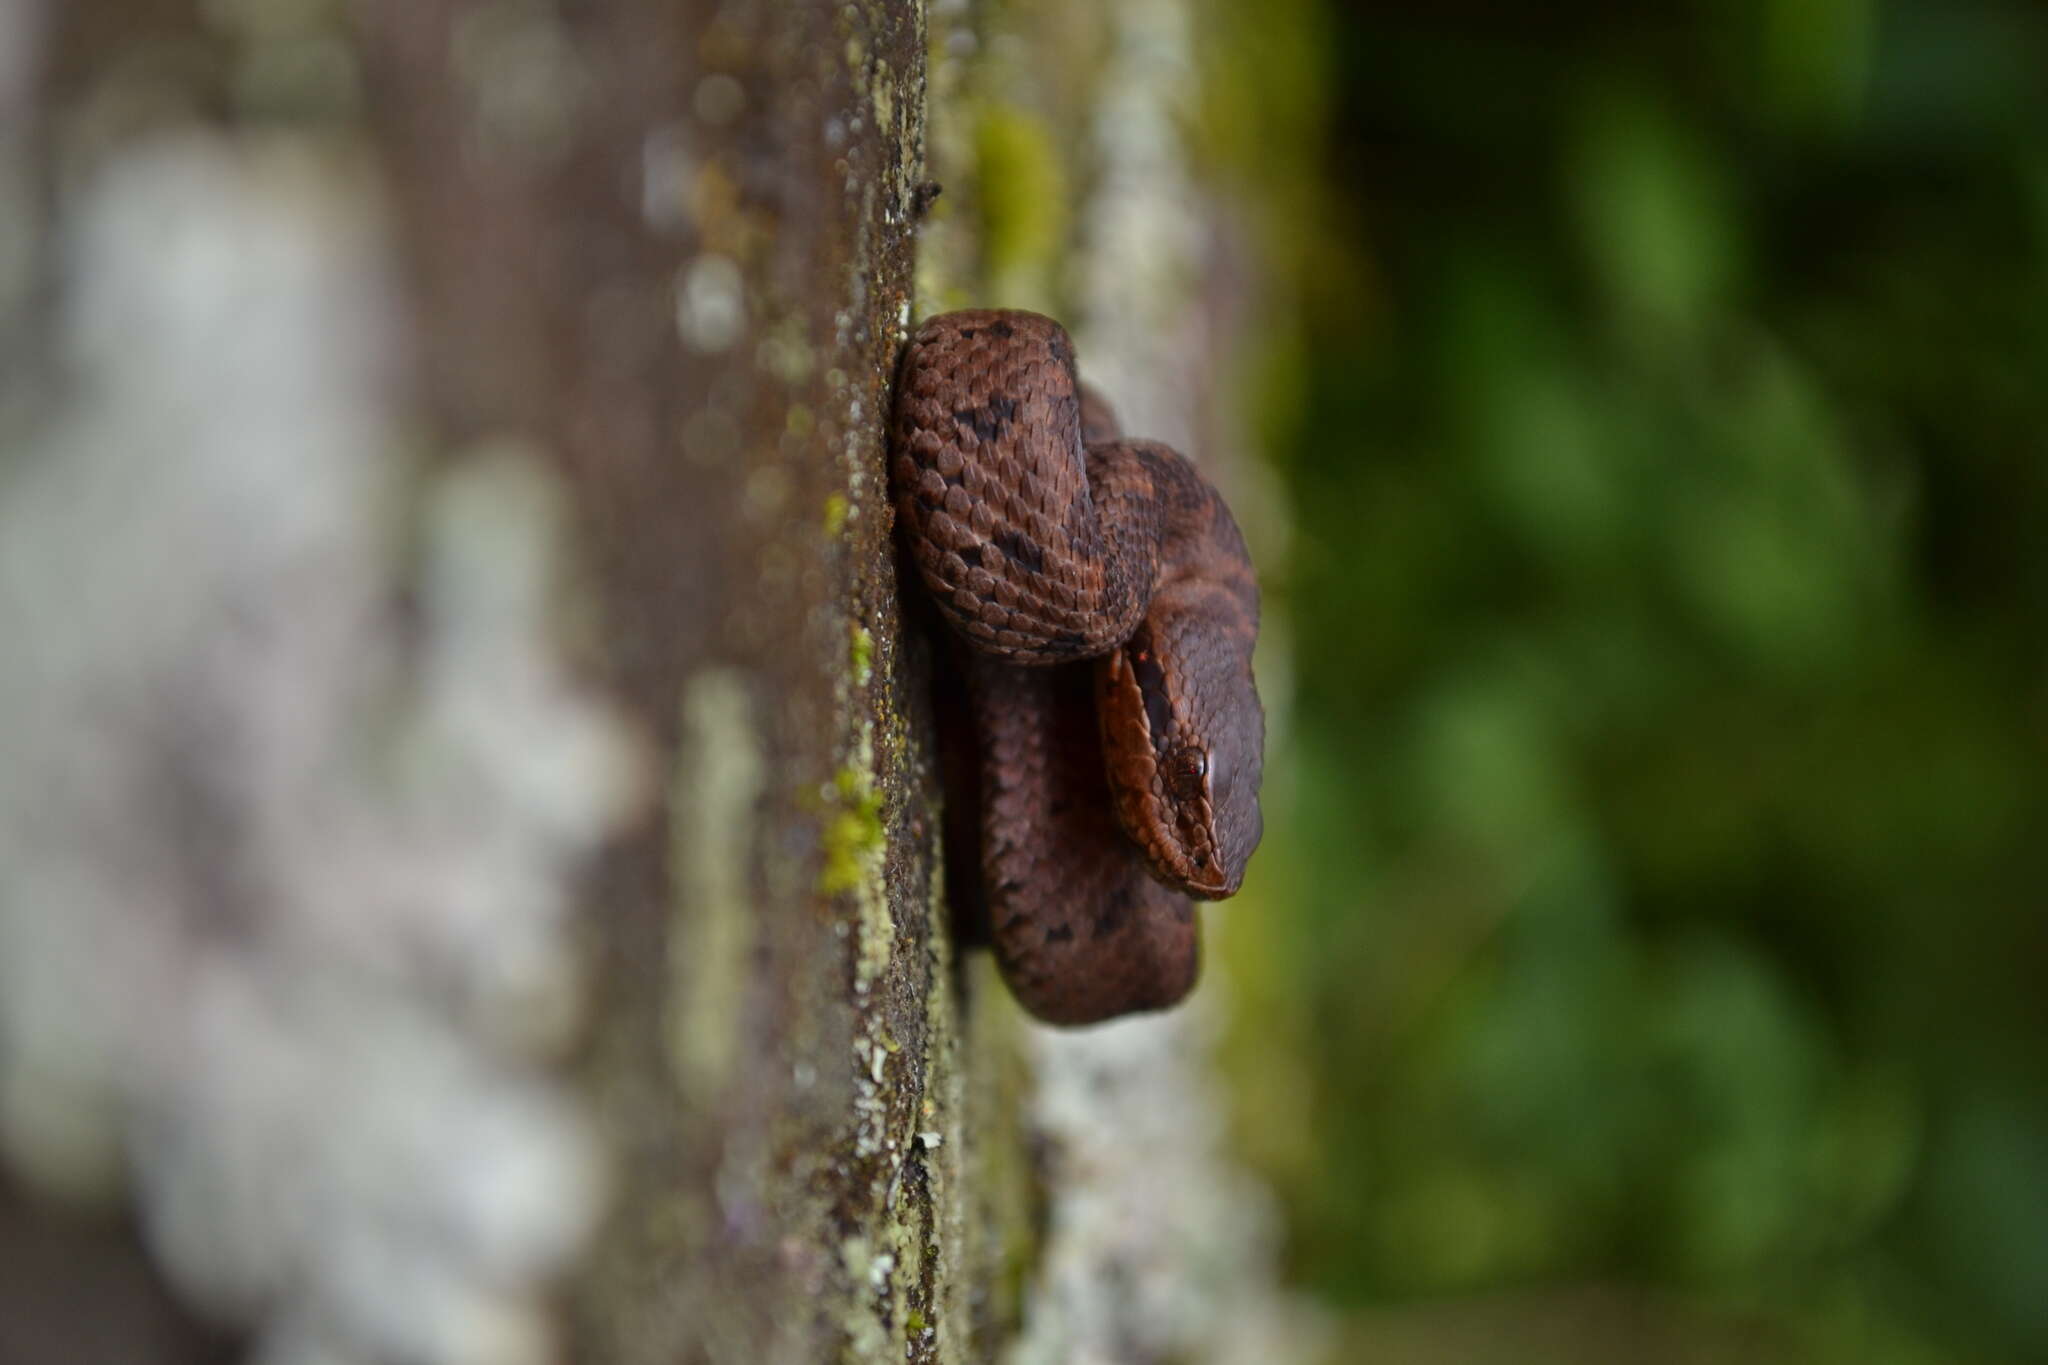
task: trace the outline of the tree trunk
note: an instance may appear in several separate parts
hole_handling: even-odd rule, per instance
[[[702,5],[633,0],[0,1],[0,347],[0,642],[0,1360],[726,1361],[1230,1358],[1218,1321],[1258,1322],[1270,1304],[1257,1197],[1215,1156],[1203,1013],[1059,1039],[1021,1024],[980,953],[957,953],[944,912],[925,647],[900,611],[882,441],[925,196],[926,16],[911,0]],[[934,228],[932,299],[977,288],[987,205]],[[1141,299],[1098,253],[1103,302],[1129,327],[1174,324]],[[1110,370],[1142,376],[1149,342],[1095,329]],[[1164,413],[1188,394],[1130,381],[1126,418]],[[985,199],[955,133],[955,201]],[[964,128],[972,68],[940,72]],[[1220,354],[1211,346],[1178,381],[1199,385]]]

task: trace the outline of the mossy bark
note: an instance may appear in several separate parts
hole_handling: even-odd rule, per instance
[[[993,1237],[963,1215],[971,1188],[968,1095],[955,961],[942,924],[923,659],[899,615],[882,440],[894,363],[908,318],[922,160],[925,29],[915,4],[648,5],[586,6],[568,30],[599,83],[555,163],[539,172],[468,173],[460,27],[424,24],[411,4],[372,8],[370,57],[391,97],[377,111],[412,252],[426,286],[424,367],[445,423],[467,430],[538,427],[559,456],[593,571],[597,667],[660,763],[664,812],[613,843],[597,869],[585,919],[598,984],[579,1076],[610,1152],[610,1209],[568,1290],[571,1354],[602,1361],[970,1360]]]
[[[919,219],[927,206],[927,51],[990,52],[1004,10],[788,0],[770,6],[645,0],[91,0],[0,7],[0,1265],[35,1263],[38,1277],[0,1276],[0,1356],[36,1359],[80,1329],[95,1284],[104,1356],[199,1360],[250,1349],[273,1361],[618,1362],[1226,1357],[1266,1284],[1255,1204],[1215,1154],[1200,1010],[1135,1030],[1057,1040],[1025,1026],[981,952],[957,953],[945,914],[924,643],[899,602],[883,442],[895,358],[914,311],[973,302],[1058,308],[1061,256],[1102,286],[1096,355],[1112,372],[1153,362],[1134,337],[1181,335],[1201,303],[1175,270],[1135,270],[1075,235],[1142,242],[1115,223],[1184,189],[1113,140],[1185,95],[1147,86],[1142,57],[1187,13],[1163,0],[1108,21],[1016,30],[1006,57],[951,59],[935,83],[949,196],[912,305]],[[1127,415],[1183,409],[1182,438],[1210,421],[1160,385],[1119,389]],[[1092,125],[1116,195],[1079,190],[1068,148]],[[1019,97],[1018,72],[1067,73]]]
[[[316,595],[340,672],[389,658],[395,701],[307,716],[321,752],[347,753],[383,724],[430,787],[467,721],[416,717],[406,689],[501,600],[442,600],[441,561],[478,595],[532,588],[547,604],[519,641],[447,681],[452,705],[544,673],[580,700],[498,713],[486,784],[462,786],[489,831],[498,800],[523,799],[562,832],[547,849],[510,849],[547,876],[497,888],[538,909],[510,926],[475,877],[483,843],[455,844],[400,916],[481,894],[452,972],[316,952],[297,965],[364,989],[357,1010],[451,1015],[456,1053],[543,1106],[535,1138],[421,1178],[446,1189],[504,1177],[474,1210],[492,1236],[416,1269],[433,1311],[356,1314],[313,1229],[276,1262],[215,1260],[239,1192],[172,1246],[162,1224],[183,1177],[154,1173],[148,1108],[195,1077],[124,1072],[125,1035],[95,1053],[13,1063],[9,1155],[25,1186],[0,1209],[8,1252],[57,1246],[45,1196],[124,1196],[171,1293],[141,1277],[123,1358],[177,1357],[249,1336],[274,1355],[465,1360],[963,1360],[990,1355],[1015,1298],[996,1289],[1012,1220],[1022,1173],[978,1148],[1016,1151],[1013,1024],[999,1011],[978,1027],[943,921],[923,656],[899,614],[881,433],[910,299],[923,150],[925,17],[907,0],[739,5],[363,0],[355,6],[85,2],[10,8],[8,184],[46,189],[13,207],[29,278],[6,296],[9,345],[51,382],[43,397],[10,384],[10,474],[54,483],[20,504],[83,507],[88,487],[142,457],[174,503],[217,473],[239,495],[281,478],[287,526],[345,525],[345,545],[282,531],[278,556],[329,563],[346,596],[230,555],[208,576],[161,566],[168,590],[109,573],[108,597],[137,613],[174,595],[194,624],[183,640],[126,649],[129,614],[98,623],[9,598],[18,643],[165,678],[214,659],[233,596],[283,620]],[[196,826],[173,781],[122,804],[109,851],[182,839],[193,861],[245,862],[247,845],[314,880],[245,828],[239,807]],[[267,399],[217,356],[251,344],[253,323],[314,397],[240,465],[236,410]],[[27,972],[58,880],[100,874],[65,851],[28,852],[0,930]],[[20,549],[54,594],[81,545],[150,510],[142,496]],[[24,821],[33,778],[75,784],[71,757],[22,728],[1,735],[23,760],[7,813]],[[64,1148],[66,1068],[91,1062],[117,1077],[94,1095],[92,1161]],[[196,346],[195,374],[223,397],[186,438],[159,435],[182,401],[154,382]],[[197,790],[234,787],[239,759],[193,729],[166,763]],[[106,915],[108,933],[215,908],[201,887]],[[93,410],[60,395],[100,384],[133,397],[134,425],[93,442]],[[248,949],[297,913],[260,889],[220,941]],[[165,345],[136,356],[97,345],[99,310],[127,329],[170,317]],[[0,1026],[15,1043],[69,1022],[64,1003],[23,1002]],[[26,716],[72,703],[19,661],[6,671]],[[132,1238],[116,1224],[97,1257],[110,1284],[136,1279]],[[220,317],[176,293],[191,271],[212,298],[248,292],[248,312]],[[136,1033],[177,1036],[206,997],[166,1005]],[[141,272],[139,289],[94,291],[70,266]],[[137,690],[145,728],[190,731],[155,691]],[[374,780],[346,799],[409,832]],[[231,541],[247,523],[195,510],[195,536]],[[329,800],[333,774],[310,764],[293,790]],[[302,1057],[316,1072],[336,1044],[310,1029]],[[490,1226],[520,1191],[541,1213]],[[323,466],[335,429],[373,426]],[[81,990],[126,985],[87,961]],[[351,1098],[342,1077],[300,1119]],[[404,1038],[371,1071],[402,1067]]]

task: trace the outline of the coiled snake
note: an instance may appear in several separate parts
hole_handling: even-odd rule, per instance
[[[1243,539],[1223,500],[1186,460],[1162,444],[1120,438],[1107,405],[1079,385],[1070,337],[1053,319],[1014,310],[940,314],[911,338],[898,377],[892,435],[894,496],[905,545],[960,650],[978,755],[980,889],[1000,967],[1019,1001],[1048,1023],[1081,1024],[1176,1004],[1195,983],[1200,933],[1189,899],[1234,895],[1263,830],[1258,802],[1264,723],[1250,662],[1258,621],[1258,589]]]

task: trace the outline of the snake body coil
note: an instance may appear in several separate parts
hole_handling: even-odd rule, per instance
[[[1108,406],[1079,386],[1072,343],[1056,321],[1023,311],[970,311],[932,317],[909,342],[897,383],[892,474],[899,524],[911,557],[961,651],[979,753],[979,878],[999,963],[1018,1000],[1049,1023],[1082,1024],[1177,1003],[1198,973],[1198,927],[1188,897],[1219,898],[1234,894],[1262,830],[1258,802],[1264,724],[1250,665],[1258,618],[1257,586],[1241,534],[1217,492],[1180,456],[1161,444],[1119,438]]]

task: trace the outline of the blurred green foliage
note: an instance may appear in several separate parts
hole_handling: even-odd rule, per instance
[[[2048,1359],[2048,336],[2048,8],[2018,0],[1707,0],[1672,6],[1477,3],[1233,6],[1208,4],[1209,151],[1241,184],[1278,276],[1265,421],[1297,527],[1267,593],[1292,630],[1296,692],[1269,756],[1267,841],[1241,906],[1217,917],[1239,984],[1243,1134],[1287,1198],[1298,1277],[1351,1307],[1602,1283],[1754,1325],[1724,1357],[1876,1361]],[[1611,1342],[1577,1358],[1645,1358]]]

